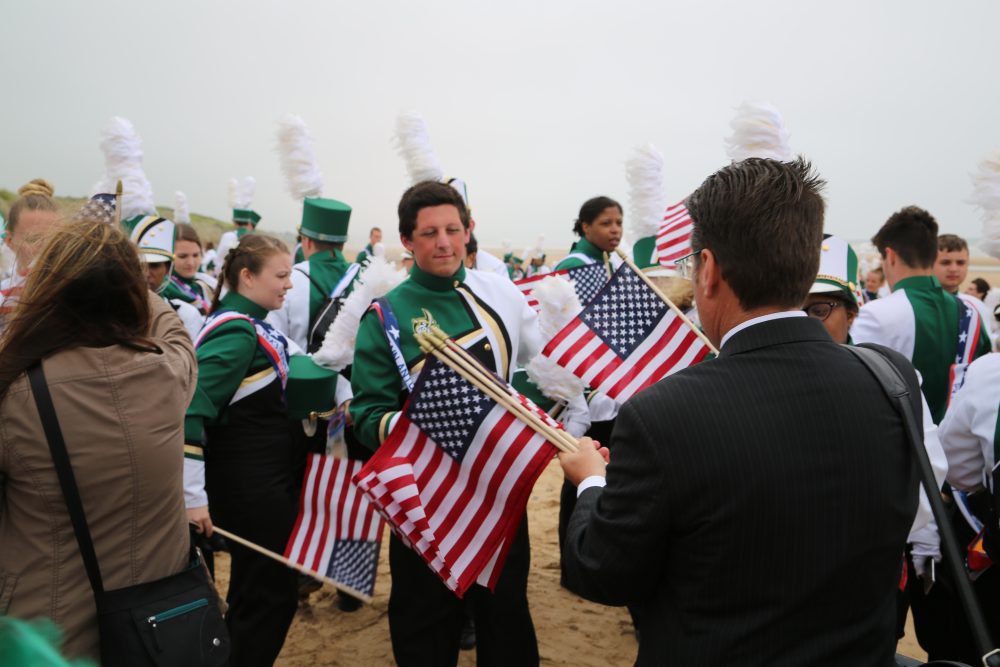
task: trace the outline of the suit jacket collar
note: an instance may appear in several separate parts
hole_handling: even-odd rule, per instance
[[[753,325],[736,333],[719,352],[719,359],[726,357],[776,345],[799,342],[833,342],[820,320],[810,317],[794,317],[767,321]]]

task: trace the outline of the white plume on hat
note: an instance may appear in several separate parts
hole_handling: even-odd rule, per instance
[[[641,147],[637,147],[626,163],[626,175],[629,187],[630,214],[632,231],[636,238],[644,238],[656,235],[663,222],[667,205],[663,189],[663,175],[664,161],[660,152],[651,143]]]
[[[996,151],[978,164],[977,171],[972,175],[973,191],[968,201],[982,210],[983,226],[982,237],[979,241],[979,246],[990,255],[996,258],[1000,258],[1000,151]]]
[[[524,260],[529,262],[533,259],[544,257],[545,253],[544,246],[545,239],[544,235],[539,235],[534,246],[525,249],[524,254]]]
[[[320,366],[339,371],[351,364],[353,360],[356,338],[362,316],[366,313],[372,301],[383,296],[406,279],[408,273],[385,261],[384,255],[372,255],[368,263],[356,279],[351,293],[344,302],[336,318],[328,330],[321,346],[312,356],[314,361]]]
[[[282,168],[289,191],[295,200],[301,201],[305,198],[319,197],[323,188],[322,172],[318,169],[315,150],[315,141],[304,120],[296,115],[288,114],[279,121],[278,134],[278,151]]]
[[[738,162],[748,158],[767,158],[783,161],[791,161],[794,157],[790,144],[790,135],[778,110],[769,104],[744,102],[736,110],[736,115],[730,123],[733,134],[725,140],[727,154],[732,161]]]
[[[544,340],[550,340],[570,322],[582,309],[578,296],[570,281],[560,276],[549,276],[539,282],[531,294],[539,301],[538,325]],[[564,367],[560,366],[552,359],[538,354],[524,367],[531,381],[548,397],[554,400],[568,401],[577,396],[585,389],[586,383]]]
[[[188,201],[186,195],[181,191],[175,191],[175,203],[173,215],[173,220],[175,223],[186,224],[191,224],[190,215],[188,207]]]
[[[230,178],[228,182],[229,202],[230,208],[237,209],[251,209],[256,187],[256,181],[254,177],[248,176],[241,180],[235,178]]]
[[[394,138],[397,151],[404,161],[412,184],[424,181],[441,181],[444,175],[444,171],[432,146],[427,125],[422,116],[416,111],[408,111],[400,114],[397,118]]]
[[[151,185],[145,174],[142,164],[143,153],[141,139],[130,121],[115,115],[102,130],[100,146],[105,158],[105,177],[95,185],[93,194],[106,193],[115,193],[118,181],[122,181],[123,189],[120,219],[126,220],[139,215],[157,215]]]

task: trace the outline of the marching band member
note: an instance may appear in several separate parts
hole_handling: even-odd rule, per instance
[[[210,276],[199,271],[202,254],[201,239],[191,224],[177,223],[174,245],[174,261],[169,281],[164,290],[164,296],[169,300],[176,299],[193,305],[204,318],[210,313],[210,306],[214,296],[214,287],[217,281]]]
[[[555,266],[556,271],[599,262],[604,264],[610,273],[617,264],[614,252],[622,241],[623,215],[621,204],[608,197],[600,196],[585,201],[572,230],[580,239],[574,243],[569,254]]]
[[[350,410],[359,440],[373,450],[386,439],[403,405],[410,379],[419,373],[423,357],[413,332],[436,324],[503,377],[509,380],[519,363],[526,363],[542,348],[536,312],[529,307],[517,288],[504,278],[479,271],[467,271],[463,263],[470,232],[470,217],[463,198],[450,186],[430,181],[416,184],[404,193],[399,205],[400,239],[415,260],[409,276],[363,317],[358,334],[351,379],[355,395]],[[391,590],[389,605],[389,622],[394,656],[399,665],[456,665],[464,615],[464,602],[454,595],[420,557],[393,534],[390,544]],[[478,664],[533,665],[539,661],[534,628],[528,607],[526,588],[530,552],[526,518],[519,528],[493,595],[477,585],[466,594],[475,614]]]
[[[217,265],[221,267],[230,249],[236,246],[241,238],[255,229],[262,216],[252,209],[252,202],[256,187],[256,180],[252,177],[246,177],[241,181],[234,178],[229,179],[229,199],[232,210],[232,222],[236,229],[225,231],[221,236],[215,261]]]
[[[189,519],[209,537],[215,523],[271,551],[283,552],[296,515],[288,408],[284,396],[289,370],[289,346],[284,336],[264,321],[268,312],[281,308],[291,284],[291,255],[282,241],[263,235],[245,235],[223,261],[221,282],[229,289],[224,297],[215,296],[211,314],[195,343],[199,369],[196,391],[185,420],[185,493]],[[297,572],[236,543],[230,544],[231,566],[227,621],[232,641],[232,665],[272,665],[279,654],[297,606]]]

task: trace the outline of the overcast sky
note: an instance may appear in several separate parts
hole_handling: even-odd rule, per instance
[[[186,191],[192,211],[227,219],[227,178],[252,174],[259,182],[254,206],[263,216],[262,229],[294,230],[299,208],[287,192],[274,148],[276,121],[288,111],[304,117],[316,139],[325,195],[352,204],[351,241],[358,246],[372,224],[389,228],[388,241],[397,245],[395,207],[409,179],[391,141],[395,118],[403,110],[421,111],[445,172],[466,180],[482,243],[492,247],[509,238],[521,249],[544,232],[547,247],[567,247],[575,215],[584,199],[603,193],[628,203],[624,163],[635,146],[652,142],[665,156],[665,190],[670,201],[680,199],[727,161],[723,145],[735,107],[743,101],[770,102],[782,112],[795,150],[809,158],[829,181],[827,231],[855,239],[868,239],[889,214],[907,203],[925,206],[945,230],[976,238],[980,228],[978,213],[968,204],[969,175],[989,152],[1000,148],[999,3],[992,1],[690,2],[506,0],[502,2],[178,0],[167,2],[11,2],[3,7],[0,186],[13,189],[35,176],[50,178],[61,195],[85,195],[104,172],[98,133],[113,114],[131,119],[144,141],[145,167],[159,205],[172,206],[174,190]]]

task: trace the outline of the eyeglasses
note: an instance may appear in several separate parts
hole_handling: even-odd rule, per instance
[[[702,251],[698,250],[686,255],[674,261],[676,269],[680,277],[689,280],[693,280],[696,268],[696,259]]]
[[[802,309],[808,316],[824,321],[828,318],[835,308],[845,306],[843,301],[834,301],[816,302]]]

